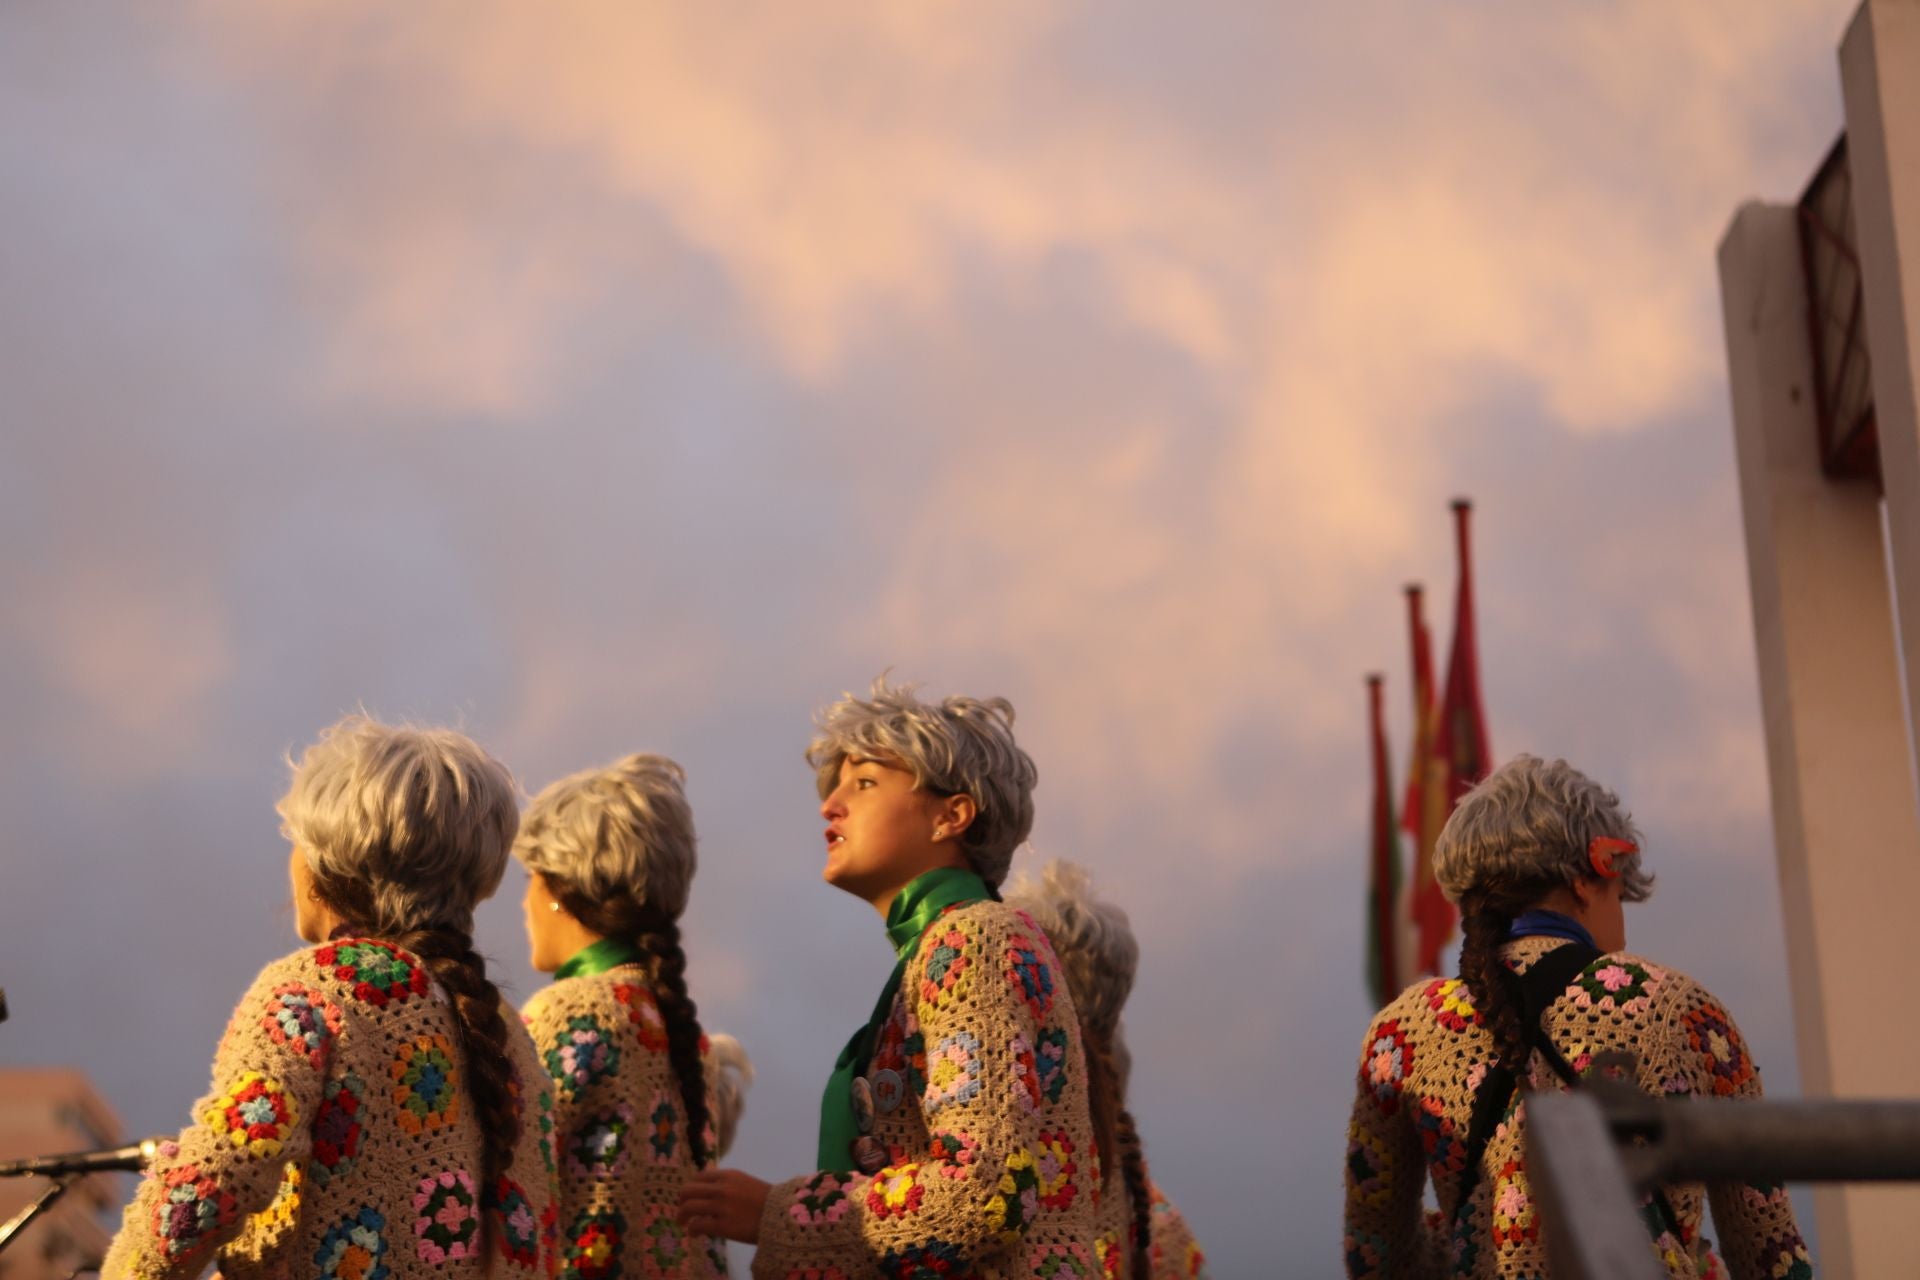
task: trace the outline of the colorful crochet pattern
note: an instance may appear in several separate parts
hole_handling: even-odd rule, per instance
[[[1149,1176],[1148,1182],[1150,1213],[1149,1280],[1204,1280],[1208,1275],[1204,1255],[1186,1219]],[[1117,1166],[1096,1202],[1098,1234],[1094,1255],[1098,1265],[1085,1273],[1090,1276],[1142,1280],[1132,1274],[1133,1250],[1133,1205],[1125,1182]],[[1070,1268],[1057,1274],[1076,1275]]]
[[[976,901],[950,909],[926,931],[910,960],[868,1076],[876,1081],[873,1136],[890,1154],[891,1164],[872,1176],[817,1173],[774,1186],[763,1218],[752,1275],[766,1280],[806,1277],[976,1277],[980,1280],[1026,1280],[1033,1276],[1097,1276],[1089,1105],[1079,1021],[1051,947],[1030,917],[998,902]]]
[[[522,1016],[554,1084],[552,1127],[559,1177],[559,1280],[611,1280],[615,1278],[706,1278],[726,1275],[724,1242],[685,1234],[674,1218],[680,1189],[692,1169],[683,1099],[669,1056],[665,1024],[643,965],[624,965],[598,974],[557,980],[527,1000]]]
[[[547,1272],[535,1224],[553,1213],[556,1191],[542,1160],[540,1132],[529,1116],[512,1163],[484,1198],[477,1191],[482,1169],[482,1136],[461,1082],[463,1068],[452,1011],[415,957],[382,941],[346,938],[269,964],[241,1001],[216,1054],[211,1093],[192,1107],[195,1122],[162,1150],[143,1178],[101,1270],[105,1280],[189,1280],[214,1261],[229,1280],[304,1275],[353,1280],[504,1277],[543,1280]],[[549,1092],[532,1043],[509,1015],[509,1055],[523,1087]]]
[[[1456,1218],[1474,1095],[1492,1057],[1492,1039],[1459,978],[1416,983],[1376,1017],[1363,1042],[1346,1162],[1345,1259],[1350,1278],[1428,1275],[1510,1280],[1547,1274],[1545,1244],[1524,1161],[1525,1101],[1516,1101],[1488,1144],[1471,1202]],[[1600,957],[1576,976],[1542,1020],[1553,1041],[1578,1071],[1603,1052],[1623,1051],[1635,1057],[1640,1088],[1653,1094],[1756,1098],[1761,1092],[1757,1069],[1727,1011],[1692,979],[1635,956],[1616,953]],[[1672,1185],[1664,1190],[1678,1223],[1665,1222],[1652,1197],[1647,1198],[1648,1247],[1675,1280],[1810,1276],[1790,1205],[1776,1187]],[[1564,941],[1532,936],[1506,945],[1504,960],[1519,973]],[[1530,1087],[1536,1090],[1565,1087],[1537,1052],[1530,1063]],[[1440,1209],[1437,1219],[1422,1216],[1422,1183],[1432,1181]],[[1708,1200],[1722,1241],[1718,1254],[1702,1232]]]

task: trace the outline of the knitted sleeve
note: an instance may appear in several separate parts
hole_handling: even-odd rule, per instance
[[[312,1119],[322,1102],[327,1073],[344,1020],[343,1009],[323,992],[307,951],[268,965],[239,1003],[214,1059],[212,1091],[193,1106],[193,1122],[162,1149],[143,1177],[100,1271],[105,1280],[189,1280],[257,1214],[270,1208],[289,1169],[304,1167],[310,1154]]]
[[[1345,1175],[1344,1244],[1346,1274],[1355,1280],[1423,1275],[1432,1252],[1420,1210],[1424,1175],[1421,1145],[1410,1115],[1411,1100],[1401,1094],[1416,1052],[1411,1031],[1397,1001],[1376,1017],[1363,1042],[1355,1099],[1351,1110]]]
[[[911,1080],[931,1139],[927,1151],[891,1151],[892,1164],[871,1177],[818,1173],[774,1186],[763,1216],[754,1276],[782,1278],[808,1267],[836,1266],[850,1276],[879,1272],[887,1276],[999,1273],[1049,1214],[1072,1205],[1090,1129],[1077,1019],[1046,935],[1015,912],[997,907],[950,912],[929,929],[904,974],[900,998],[913,1013],[925,1047],[925,1073]]]
[[[1675,974],[1663,998],[1661,1033],[1650,1050],[1660,1090],[1665,1094],[1712,1098],[1760,1098],[1762,1090],[1758,1069],[1729,1013],[1711,994],[1683,975]],[[1797,1227],[1785,1187],[1779,1183],[1735,1183],[1708,1184],[1707,1191],[1725,1259],[1734,1280],[1761,1280],[1779,1276],[1812,1274],[1810,1256]]]

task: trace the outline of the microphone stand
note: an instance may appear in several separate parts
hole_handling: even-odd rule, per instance
[[[79,1181],[86,1174],[75,1172],[56,1177],[39,1197],[0,1227],[0,1251],[4,1251],[14,1238],[22,1229],[48,1209]]]

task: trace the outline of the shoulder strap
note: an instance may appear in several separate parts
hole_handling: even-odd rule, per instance
[[[1603,953],[1576,941],[1544,953],[1523,975],[1501,974],[1522,1009],[1522,1023],[1530,1047],[1541,1050],[1560,1077],[1571,1083],[1574,1077],[1571,1067],[1540,1028],[1541,1017],[1580,972]],[[1475,1095],[1467,1137],[1461,1187],[1455,1210],[1456,1217],[1465,1210],[1477,1185],[1486,1148],[1519,1082],[1515,1072],[1504,1065],[1491,1066]]]

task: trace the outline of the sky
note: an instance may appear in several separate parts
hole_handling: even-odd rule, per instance
[[[1563,756],[1619,791],[1644,831],[1659,891],[1628,918],[1634,948],[1694,975],[1731,1005],[1774,1092],[1797,1092],[1713,251],[1742,200],[1793,198],[1842,125],[1834,50],[1852,6],[1832,0],[1443,5],[1082,2],[657,6],[202,2],[168,6],[13,6],[0,15],[0,805],[0,978],[11,1003],[0,1062],[82,1065],[136,1134],[180,1127],[230,1008],[260,966],[294,947],[277,815],[287,758],[347,710],[463,726],[528,787],[637,749],[683,761],[702,841],[687,930],[691,988],[707,1027],[739,1035],[759,1067],[733,1163],[772,1179],[807,1170],[820,1084],[890,963],[872,909],[820,884],[820,823],[803,752],[814,710],[886,669],[930,692],[1009,696],[1041,779],[1029,865],[1070,856],[1131,913],[1144,959],[1129,1014],[1135,1107],[1156,1178],[1190,1217],[1218,1275],[1338,1275],[1345,1120],[1368,1006],[1362,960],[1368,776],[1364,673],[1386,671],[1398,773],[1408,736],[1403,583],[1425,581],[1444,649],[1454,575],[1447,500],[1475,498],[1481,653],[1493,751]],[[512,997],[531,993],[514,873],[480,915],[479,942]]]

